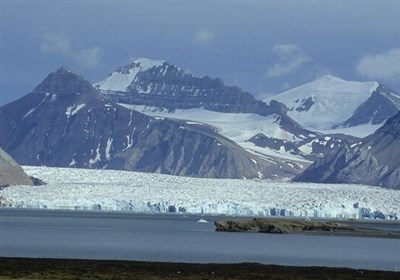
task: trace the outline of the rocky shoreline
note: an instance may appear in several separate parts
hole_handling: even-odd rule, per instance
[[[21,258],[0,258],[0,279],[6,280],[11,279],[62,279],[66,280],[73,279],[151,279],[155,280],[186,279],[192,280],[217,279],[273,279],[277,280],[290,279],[295,279],[299,280],[308,279],[314,279],[325,280],[329,279],[342,280],[365,280],[386,279],[391,280],[399,279],[400,272],[363,270],[344,268],[312,267],[303,267],[268,265],[252,263],[226,264],[207,264],[173,263],[125,261],[100,260],[35,259]]]
[[[282,218],[252,218],[254,219],[236,220],[224,220],[215,222],[216,231],[227,232],[253,232],[277,234],[299,233],[306,234],[323,234],[338,235],[361,236],[377,237],[396,238],[400,238],[400,232],[396,231],[390,231],[371,228],[363,228],[354,226],[352,222],[317,221],[311,220],[290,219]]]

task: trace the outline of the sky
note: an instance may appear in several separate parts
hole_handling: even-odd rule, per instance
[[[31,91],[51,72],[63,65],[82,75],[92,82],[99,82],[116,69],[140,57],[165,60],[195,75],[207,75],[221,78],[227,85],[236,85],[260,98],[281,92],[328,74],[348,80],[364,81],[376,80],[400,92],[400,1],[190,1],[88,1],[38,1],[0,0],[0,71],[0,104],[3,105],[19,98]]]

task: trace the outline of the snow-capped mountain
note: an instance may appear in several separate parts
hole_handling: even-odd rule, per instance
[[[274,102],[268,105],[261,101],[256,100],[252,95],[234,86],[227,86],[219,79],[210,78],[209,76],[197,77],[188,73],[176,66],[164,61],[139,58],[133,62],[118,69],[112,73],[102,81],[94,84],[104,95],[115,101],[131,104],[142,105],[165,108],[171,111],[182,109],[202,108],[212,111],[232,113],[253,113],[265,116],[275,113],[280,113],[284,108],[281,103]]]
[[[274,100],[285,104],[288,109],[287,114],[307,129],[330,133],[339,132],[344,132],[351,135],[363,137],[373,132],[378,128],[389,118],[396,114],[400,109],[400,95],[392,90],[376,82],[364,82],[346,81],[330,75],[326,75],[314,81],[276,95],[263,100],[268,103]],[[342,129],[348,127],[359,127],[363,128],[362,130],[346,129]]]
[[[270,162],[246,151],[234,142],[220,135],[212,128],[202,125],[167,119],[157,119],[123,107],[106,99],[84,78],[64,68],[60,68],[51,74],[30,93],[20,99],[0,108],[0,145],[22,164],[65,167],[102,168],[118,169],[203,177],[252,178],[270,178],[291,176],[300,171],[282,161]]]
[[[351,183],[375,185],[395,189],[400,189],[400,113],[398,113],[390,119],[379,129],[373,134],[350,146],[345,146],[338,151],[318,160],[304,172],[295,178],[296,181],[311,182],[340,183]]]

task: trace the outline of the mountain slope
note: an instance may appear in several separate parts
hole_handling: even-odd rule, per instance
[[[266,103],[276,100],[286,105],[288,109],[288,115],[306,128],[323,132],[329,130],[345,127],[356,127],[362,125],[370,125],[365,127],[369,134],[373,132],[389,118],[396,114],[400,109],[400,95],[382,85],[375,82],[360,82],[346,81],[339,78],[328,75],[314,81],[271,97],[265,100]],[[346,132],[356,136],[354,131],[349,129]]]
[[[400,189],[400,113],[398,113],[390,119],[379,129],[371,135],[363,139],[359,143],[344,147],[337,152],[318,160],[305,171],[294,179],[295,181],[312,182],[337,183],[354,183],[374,185],[396,189]]]
[[[190,176],[236,178],[250,178],[292,176],[296,170],[270,162],[249,153],[233,142],[216,133],[212,128],[166,119],[156,119],[126,108],[107,100],[85,79],[64,68],[60,68],[51,74],[29,94],[18,100],[0,108],[0,116],[2,120],[0,127],[0,145],[22,164],[33,165],[43,165],[64,167],[105,168],[131,170]]]
[[[10,157],[4,150],[0,148],[0,187],[12,185],[32,185],[34,184],[32,180],[23,170],[15,160]]]

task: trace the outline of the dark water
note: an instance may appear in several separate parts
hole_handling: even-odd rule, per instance
[[[386,270],[400,270],[400,239],[297,235],[277,235],[246,233],[229,233],[215,232],[213,223],[216,218],[210,217],[167,215],[142,215],[121,213],[21,210],[0,209],[0,256],[13,257],[70,258],[142,260],[150,261],[217,263],[252,262],[268,264],[311,266],[331,266]],[[198,223],[199,218],[209,220],[208,224]]]

